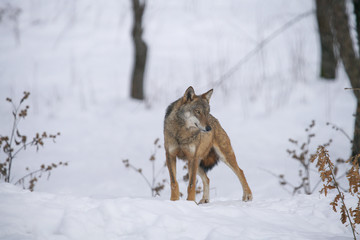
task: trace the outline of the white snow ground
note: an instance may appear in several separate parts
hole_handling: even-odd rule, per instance
[[[1,231],[0,235],[2,239],[162,239],[351,239],[339,222],[336,216],[328,210],[328,200],[323,198],[302,195],[293,198],[271,199],[246,203],[236,200],[220,200],[204,205],[197,206],[194,202],[182,201],[174,202],[167,200],[144,198],[109,198],[103,199],[84,197],[79,197],[22,191],[15,187],[8,184],[0,184],[1,198],[0,204],[2,216],[0,220]]]
[[[15,159],[13,171],[13,183],[26,173],[25,167],[35,170],[43,163],[69,162],[69,166],[53,170],[48,181],[45,175],[36,185],[34,193],[9,184],[0,183],[0,239],[255,239],[352,239],[351,231],[340,223],[338,214],[333,213],[329,204],[332,198],[323,198],[316,190],[312,196],[298,195],[293,196],[279,185],[278,180],[269,173],[284,174],[292,183],[297,184],[299,164],[288,157],[286,149],[292,147],[289,138],[306,141],[305,129],[314,118],[316,122],[315,138],[310,150],[332,138],[334,142],[329,149],[331,158],[346,157],[350,154],[350,143],[345,137],[324,124],[329,121],[343,128],[348,134],[352,133],[355,102],[351,92],[343,90],[350,85],[342,69],[336,82],[327,83],[317,78],[319,54],[315,20],[313,16],[305,18],[279,36],[241,67],[234,75],[218,87],[217,79],[278,27],[299,14],[313,9],[313,1],[291,1],[283,0],[253,1],[221,0],[175,1],[149,0],[145,20],[145,37],[149,45],[149,58],[146,76],[146,104],[128,99],[129,79],[132,61],[130,1],[52,0],[12,1],[0,0],[0,8],[7,6],[18,7],[22,10],[18,24],[5,16],[0,23],[0,134],[9,134],[12,118],[11,109],[5,98],[20,99],[23,90],[32,92],[28,101],[30,108],[29,115],[20,125],[20,132],[29,136],[38,131],[62,132],[54,145],[50,140],[38,153],[33,149],[28,149]],[[231,170],[221,163],[209,173],[210,183],[210,204],[200,206],[182,199],[176,202],[169,201],[170,193],[168,182],[160,197],[152,198],[148,186],[138,173],[124,167],[122,160],[129,159],[132,164],[143,169],[144,175],[151,177],[152,167],[148,159],[154,151],[153,141],[159,137],[162,144],[162,125],[166,106],[180,96],[190,84],[198,94],[214,87],[214,94],[211,100],[212,114],[217,117],[229,135],[240,166],[244,170],[255,199],[247,204],[241,201],[242,192],[240,184]],[[159,180],[168,179],[167,170],[162,167],[165,160],[163,147],[156,151],[156,169],[160,171]],[[178,173],[181,192],[186,193],[186,184],[182,180],[184,163],[178,162]],[[316,172],[310,177],[313,187],[318,179]],[[19,42],[13,32],[19,28]]]

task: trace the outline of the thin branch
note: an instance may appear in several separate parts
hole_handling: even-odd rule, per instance
[[[152,191],[152,187],[149,181],[148,180],[142,172],[141,169],[139,172],[139,169],[135,167],[131,164],[129,162],[129,167],[130,167],[137,172],[140,173],[140,174],[144,179]]]
[[[155,185],[155,160],[153,160],[152,163],[152,190]]]
[[[356,238],[355,233],[354,226],[351,220],[349,212],[344,200],[344,196],[342,192],[341,192],[339,188],[339,184],[337,182],[335,178],[335,175],[332,168],[330,163],[328,162],[330,161],[329,157],[325,158],[325,159],[331,171],[331,173],[333,180],[335,186],[337,190],[340,195],[340,198],[345,209],[348,220],[349,220],[352,231],[355,240]]]
[[[347,172],[345,171],[343,174],[336,178],[339,179],[340,179],[346,176]]]
[[[344,88],[345,90],[349,90],[360,91],[360,88]]]
[[[296,195],[294,194],[304,186],[304,182],[302,182],[299,186],[294,188],[293,195]],[[305,189],[305,188],[304,187],[304,189]]]
[[[320,179],[315,185],[312,191],[311,192],[312,195],[314,192],[322,181]]]
[[[12,146],[13,138],[15,130],[15,128],[17,128],[16,120],[16,116],[17,112],[16,114],[15,112],[14,121],[11,137],[10,140],[8,144],[9,144],[9,152],[7,153],[9,161],[8,172],[8,173],[5,179],[5,182],[10,182],[11,169],[12,165],[13,158],[12,151]]]
[[[10,140],[10,146],[13,140],[15,135],[15,131],[17,128],[19,121],[20,123],[21,118],[17,118],[18,111],[21,105],[21,102],[18,107],[13,109],[16,111],[13,111],[14,117],[13,127],[12,130]]]
[[[23,144],[23,146],[18,149],[13,155],[12,158],[16,158],[15,157],[22,149],[26,148],[26,146],[34,144],[35,140],[32,140],[32,141],[25,144]]]
[[[224,74],[223,74],[215,84],[215,86],[219,86],[220,85],[226,80],[230,78],[235,72],[239,70],[239,68],[256,54],[274,39],[283,32],[301,20],[315,13],[315,10],[312,10],[308,11],[298,15],[277,29],[273,32],[267,37],[258,44],[255,48],[250,51],[242,58],[232,67]]]
[[[39,169],[34,171],[27,174],[21,178],[17,180],[14,184],[16,185],[22,183],[20,182],[25,180],[24,179],[39,172],[45,171],[45,169],[41,169],[41,168]]]
[[[18,125],[21,119],[17,117],[18,113],[24,99],[25,99],[24,96],[17,107],[16,106],[11,100],[11,104],[13,105],[13,114],[14,120],[10,138],[9,145],[10,150],[7,155],[8,155],[9,163],[8,169],[8,173],[5,179],[5,182],[10,182],[10,177],[11,173],[12,163],[14,156],[11,151],[12,147],[13,139],[14,141],[15,132],[18,128]]]
[[[283,178],[279,177],[279,175],[277,175],[274,173],[266,169],[260,168],[259,169],[263,171],[264,171],[273,176],[277,178],[281,179]],[[292,184],[288,182],[284,179],[282,179],[286,181],[286,185],[288,185],[293,188],[294,188],[296,187]],[[289,193],[290,193],[290,191],[284,187],[284,186],[280,184],[283,188],[283,189]]]
[[[332,123],[328,122],[328,124],[332,126],[334,128],[336,129],[334,130],[339,130],[350,142],[351,144],[353,141],[347,133],[340,127],[339,127],[336,125]]]
[[[156,175],[155,174],[155,178],[156,180],[161,173],[165,167],[167,165],[163,165],[158,171]]]

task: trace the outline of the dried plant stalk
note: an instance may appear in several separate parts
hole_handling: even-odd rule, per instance
[[[6,98],[6,101],[12,105],[12,110],[13,122],[11,132],[9,136],[0,135],[0,148],[4,153],[6,157],[5,161],[0,161],[0,179],[4,179],[5,182],[11,182],[12,170],[13,161],[21,151],[26,150],[27,147],[30,146],[36,147],[37,152],[39,150],[40,146],[44,146],[44,139],[52,139],[54,143],[56,139],[61,133],[53,134],[49,134],[45,132],[41,133],[36,133],[34,137],[30,140],[26,135],[21,134],[18,126],[21,120],[25,119],[28,113],[29,106],[22,107],[23,103],[29,98],[30,92],[25,91],[23,96],[17,105],[15,104],[11,98]],[[40,168],[25,175],[15,182],[15,184],[21,184],[25,189],[25,180],[29,178],[28,185],[29,183],[28,189],[33,192],[35,184],[42,175],[43,173],[47,173],[49,178],[51,171],[59,165],[66,166],[69,164],[66,161],[65,163],[59,162],[58,164],[52,163],[46,167],[44,164],[40,166]],[[30,171],[29,168],[26,168],[27,171]]]
[[[359,195],[360,180],[359,167],[357,163],[359,156],[355,159],[351,159],[346,162],[351,162],[352,168],[346,173],[349,184],[349,191],[351,195],[357,198],[358,202],[357,207],[354,209],[347,207],[345,203],[345,197],[344,193],[340,190],[338,182],[336,180],[334,170],[334,165],[331,161],[328,152],[324,146],[319,146],[315,155],[311,158],[311,162],[313,162],[317,159],[316,167],[317,167],[320,174],[321,180],[324,182],[323,187],[320,191],[320,193],[324,193],[325,197],[332,189],[337,189],[337,194],[333,200],[330,204],[334,212],[337,212],[337,207],[341,208],[340,209],[340,221],[344,224],[348,221],[352,231],[354,239],[356,240],[356,228],[355,224],[360,224],[360,193]],[[339,207],[339,203],[341,204]]]

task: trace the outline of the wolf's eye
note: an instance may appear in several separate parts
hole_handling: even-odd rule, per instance
[[[200,110],[196,110],[194,111],[198,114],[200,114]]]

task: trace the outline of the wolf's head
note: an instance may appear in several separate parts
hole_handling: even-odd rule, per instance
[[[212,89],[205,93],[201,95],[196,95],[193,88],[190,86],[185,92],[182,98],[182,104],[180,113],[181,113],[180,117],[185,121],[185,124],[188,129],[199,129],[202,131],[207,132],[211,131],[211,127],[208,120],[210,110],[209,101],[214,90]]]

